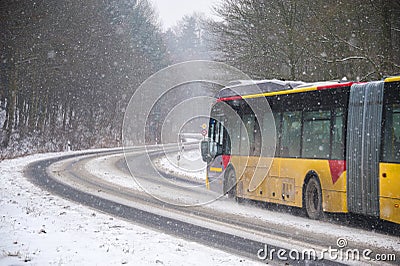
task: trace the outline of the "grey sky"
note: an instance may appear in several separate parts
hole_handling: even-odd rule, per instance
[[[158,12],[164,29],[166,29],[175,25],[177,21],[181,19],[184,15],[191,14],[196,11],[196,12],[200,12],[204,13],[208,16],[212,16],[211,6],[221,1],[219,0],[150,0],[153,4]]]

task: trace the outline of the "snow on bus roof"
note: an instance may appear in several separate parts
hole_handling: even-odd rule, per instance
[[[243,80],[235,81],[230,83],[225,87],[217,94],[217,98],[228,98],[238,96],[250,95],[254,94],[254,95],[262,93],[276,92],[288,90],[305,89],[309,88],[324,89],[347,86],[351,86],[353,82],[343,81],[338,80],[330,81],[312,82],[308,83],[300,81],[285,81],[275,79],[271,80]]]
[[[225,87],[230,87],[230,88],[243,86],[248,85],[254,85],[271,82],[271,83],[284,84],[287,82],[281,80],[275,79],[267,80],[269,79],[265,79],[263,80],[237,80],[229,82]]]
[[[353,83],[353,82],[334,80],[332,81],[324,81],[308,83],[305,83],[296,87],[296,89],[312,87],[321,88],[326,88],[337,87],[346,86]]]
[[[245,95],[263,93],[279,91],[284,90],[289,90],[294,88],[300,85],[304,85],[306,83],[299,81],[285,81],[274,79],[270,80],[240,80],[231,82],[225,87],[217,93],[217,98],[224,98],[241,95]]]

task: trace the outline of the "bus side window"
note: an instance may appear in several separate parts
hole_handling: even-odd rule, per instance
[[[273,112],[272,116],[268,113],[265,114],[262,120],[261,124],[263,131],[261,132],[265,135],[262,136],[262,143],[264,146],[264,155],[278,157],[279,155],[279,150],[278,148],[279,146],[281,118],[281,113],[277,112]]]
[[[241,122],[239,119],[235,119],[235,117],[231,117],[233,118],[228,118],[226,121],[226,131],[225,137],[227,145],[229,145],[229,149],[227,150],[226,150],[225,154],[238,155],[239,155],[240,146],[241,138]]]
[[[220,118],[210,120],[210,124],[209,137],[211,140],[217,144],[217,155],[226,154],[227,150],[230,153],[230,141],[228,142],[227,138],[226,133],[227,135],[227,131],[225,128],[224,121],[222,117],[218,117]],[[229,146],[229,147],[225,147],[224,144],[227,145],[227,142]]]
[[[231,142],[230,137],[228,133],[228,131],[225,126],[224,128],[223,139],[223,149],[222,153],[225,155],[230,155],[231,153]]]
[[[279,157],[280,155],[280,151],[279,146],[280,148],[280,141],[282,137],[282,113],[278,112],[273,112],[273,114],[275,122],[276,131],[275,148],[275,157]]]
[[[217,144],[217,155],[221,155],[222,154],[223,136],[223,131],[224,133],[223,127],[223,123],[222,121],[218,121],[217,126],[216,134],[216,138],[215,140]],[[222,119],[221,117],[220,119]]]
[[[393,126],[394,124],[394,130],[393,128],[394,134],[394,143],[393,147],[394,151],[394,161],[398,163],[400,163],[400,106],[399,104],[393,115],[394,121]]]
[[[209,135],[208,137],[213,141],[215,141],[215,126],[216,120],[212,119],[210,120],[209,129]]]
[[[344,131],[344,115],[343,108],[339,108],[337,109],[336,109],[333,117],[332,134],[332,144],[331,159],[334,160],[344,160],[345,155],[344,154],[344,137],[343,139],[344,134],[343,129]]]
[[[383,154],[383,161],[387,162],[400,163],[400,104],[395,104],[387,106],[386,110],[385,125],[384,133]]]
[[[303,145],[303,149],[302,153],[303,157],[308,158],[318,158],[325,159],[329,158],[330,148],[330,135],[331,113],[330,111],[313,111],[309,112],[304,112],[303,137],[302,135]]]
[[[241,147],[240,147],[242,155],[246,155],[248,152],[248,155],[252,156],[256,156],[260,155],[261,145],[261,135],[259,126],[254,114],[248,114],[243,116],[243,122],[246,128],[242,130],[241,137]]]
[[[302,114],[299,110],[294,112],[284,112],[282,119],[282,132],[280,149],[280,153],[281,157],[300,157],[300,152],[301,130],[301,120]]]
[[[262,143],[261,136],[261,132],[259,124],[256,119],[254,125],[254,131],[253,129],[254,135],[253,155],[255,156],[259,156],[261,153]]]

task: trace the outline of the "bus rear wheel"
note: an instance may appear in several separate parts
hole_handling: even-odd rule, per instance
[[[304,206],[306,214],[309,218],[314,219],[318,219],[321,217],[322,213],[322,192],[320,184],[318,180],[315,176],[312,176],[308,181],[305,186],[304,195]]]
[[[236,178],[235,171],[231,168],[226,171],[224,178],[224,191],[228,196],[228,198],[236,198]]]

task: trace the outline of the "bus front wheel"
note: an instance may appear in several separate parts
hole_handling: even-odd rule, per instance
[[[322,213],[322,192],[320,184],[318,180],[315,176],[312,176],[308,181],[305,186],[304,193],[304,206],[306,214],[309,218],[314,219],[318,219],[321,217]]]

